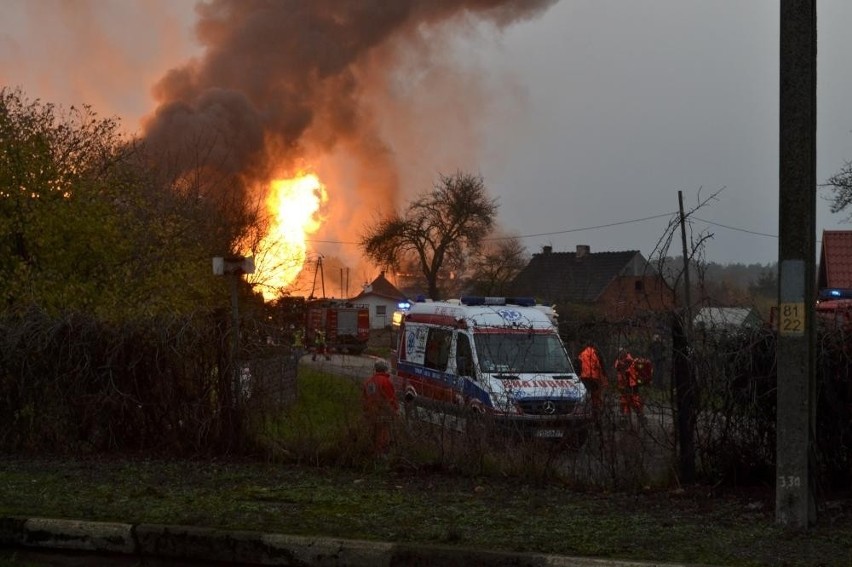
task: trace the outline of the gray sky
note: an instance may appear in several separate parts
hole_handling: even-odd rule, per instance
[[[401,164],[400,181],[409,195],[428,188],[437,173],[462,169],[480,172],[500,204],[500,222],[506,231],[523,236],[523,242],[532,253],[547,245],[564,252],[586,243],[595,251],[638,249],[648,256],[668,223],[668,217],[632,222],[677,211],[677,192],[682,190],[687,207],[721,189],[717,198],[698,213],[693,229],[715,233],[706,250],[706,259],[719,262],[769,263],[776,260],[778,225],[778,45],[779,9],[777,0],[561,0],[540,15],[500,30],[481,24],[456,28],[440,65],[465,82],[459,88],[432,89],[410,105],[424,116],[471,91],[478,93],[471,104],[454,104],[442,121],[412,118],[401,135],[392,114],[376,117],[386,143]],[[0,28],[0,83],[22,87],[27,96],[64,104],[89,102],[102,114],[117,114],[131,131],[155,105],[149,91],[161,76],[199,53],[192,34],[193,2],[101,0],[6,0]],[[846,56],[852,52],[852,1],[822,0],[818,4],[818,182],[822,182],[852,158],[852,77]],[[824,198],[818,199],[818,239],[823,229],[852,229],[843,213],[832,215]],[[411,72],[395,74],[396,82],[417,81]],[[458,143],[434,143],[437,137]],[[329,240],[346,237],[329,232]]]

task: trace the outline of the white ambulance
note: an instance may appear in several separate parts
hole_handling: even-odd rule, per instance
[[[537,306],[531,298],[464,297],[455,301],[411,303],[409,308],[395,313],[394,324],[396,351],[391,359],[406,402],[418,402],[424,407],[452,409],[451,415],[486,414],[498,419],[499,423],[519,428],[539,437],[564,437],[570,429],[587,427],[591,419],[591,409],[587,392],[574,369],[555,325],[556,314],[549,307]]]

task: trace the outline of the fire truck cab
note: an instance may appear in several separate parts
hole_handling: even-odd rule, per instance
[[[573,367],[555,324],[556,315],[550,308],[539,306],[530,298],[502,298],[464,297],[455,301],[414,303],[406,310],[398,311],[394,318],[396,353],[391,357],[399,385],[407,402],[421,402],[455,409],[455,415],[471,412],[491,416],[503,424],[530,432],[535,436],[561,438],[570,429],[587,425],[591,419],[589,396]]]

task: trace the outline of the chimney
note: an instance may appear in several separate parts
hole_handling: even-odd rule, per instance
[[[552,246],[543,246],[542,251],[543,255],[549,255],[552,251]]]
[[[590,245],[576,245],[576,259],[580,259],[590,254]]]

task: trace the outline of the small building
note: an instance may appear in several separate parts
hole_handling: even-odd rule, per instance
[[[693,325],[696,330],[708,332],[731,332],[741,330],[757,328],[763,325],[762,320],[755,310],[750,308],[728,307],[703,307],[693,318]]]
[[[527,266],[519,273],[510,285],[512,294],[518,296],[531,296],[556,304],[559,313],[571,306],[582,305],[596,312],[598,316],[611,320],[624,320],[641,313],[665,311],[673,307],[673,293],[658,271],[638,251],[592,252],[588,245],[578,245],[575,252],[554,252],[550,246],[545,246],[541,253],[534,254]]]
[[[368,305],[370,312],[370,329],[383,329],[391,325],[393,313],[397,308],[398,304],[408,298],[385,278],[384,271],[371,282],[365,285],[362,292],[350,300],[354,303]]]

